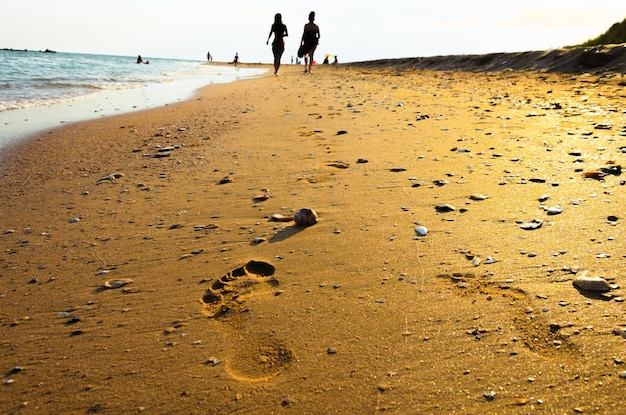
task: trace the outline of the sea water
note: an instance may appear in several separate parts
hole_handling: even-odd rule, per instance
[[[155,58],[143,56],[144,64],[137,64],[137,57],[7,50],[0,50],[0,148],[8,144],[46,129],[68,123],[160,106],[190,98],[198,88],[211,84],[229,82],[260,75],[266,69],[246,68],[236,69],[230,66],[208,64],[200,61]]]

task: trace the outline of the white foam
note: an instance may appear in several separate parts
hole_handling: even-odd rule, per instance
[[[79,99],[68,102],[57,103],[53,105],[37,106],[0,112],[0,149],[28,137],[71,123],[153,108],[185,100],[191,98],[197,89],[210,84],[231,82],[248,77],[252,77],[265,72],[265,70],[247,69],[237,73],[222,73],[213,75],[209,79],[202,77],[155,84],[134,89],[116,90],[107,90]]]

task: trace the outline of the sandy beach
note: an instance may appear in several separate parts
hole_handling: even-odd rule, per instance
[[[63,126],[3,151],[0,167],[0,356],[2,376],[0,412],[8,414],[224,414],[420,414],[425,413],[494,414],[611,414],[623,412],[626,395],[626,321],[624,303],[626,177],[620,174],[626,153],[625,78],[616,72],[564,73],[502,70],[495,72],[430,71],[381,65],[369,67],[319,66],[309,76],[298,66],[283,65],[280,75],[206,87],[192,100],[146,111]],[[305,228],[280,219],[306,207],[317,211],[318,222]]]

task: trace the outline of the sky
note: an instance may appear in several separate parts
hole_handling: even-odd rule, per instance
[[[50,49],[62,52],[87,53],[183,59],[204,60],[209,50],[216,61],[231,61],[235,53],[239,53],[241,61],[249,63],[272,63],[271,47],[266,42],[275,13],[281,13],[289,31],[283,62],[287,64],[296,53],[309,12],[315,10],[321,36],[315,60],[322,60],[325,54],[337,55],[340,62],[353,62],[377,59],[545,50],[580,44],[603,33],[612,25],[626,19],[626,1],[620,0],[378,0],[371,1],[339,0],[302,1],[298,0],[11,0],[4,2],[0,19],[0,48],[39,50]]]

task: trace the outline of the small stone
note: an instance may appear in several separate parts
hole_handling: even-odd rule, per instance
[[[543,220],[539,219],[533,219],[533,220],[520,224],[520,228],[524,230],[533,230],[537,229],[541,227],[543,223]]]
[[[483,397],[488,401],[493,401],[495,398],[495,393],[494,391],[491,391],[483,393]]]
[[[548,215],[557,215],[561,213],[562,213],[563,209],[562,208],[558,206],[553,206],[555,207],[543,207],[543,208]]]
[[[114,289],[122,287],[133,282],[133,280],[129,278],[122,278],[120,279],[115,279],[109,280],[104,283],[103,287],[109,289]]]
[[[488,199],[488,196],[483,194],[474,194],[470,195],[470,200],[477,201],[482,201]]]
[[[613,334],[618,335],[626,339],[626,329],[625,329],[621,327],[615,327],[613,330]]]
[[[440,213],[444,213],[449,212],[456,211],[456,209],[453,205],[447,204],[440,204],[435,207],[435,210]]]
[[[606,292],[611,291],[611,287],[605,279],[601,277],[587,277],[584,272],[583,275],[579,276],[573,281],[573,285],[577,288],[584,291],[599,292]]]
[[[428,234],[428,230],[426,227],[422,226],[418,226],[415,228],[415,232],[420,236],[425,236]]]

